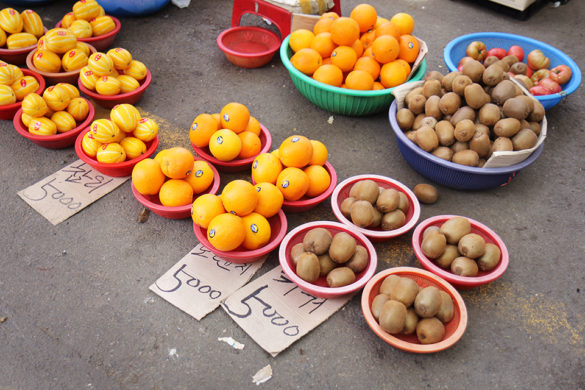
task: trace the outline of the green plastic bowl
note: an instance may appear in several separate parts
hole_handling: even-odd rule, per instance
[[[387,111],[394,98],[392,94],[393,87],[384,90],[366,91],[351,90],[332,86],[319,82],[297,70],[290,62],[290,58],[293,53],[289,46],[289,37],[286,37],[283,41],[280,48],[280,53],[281,61],[287,69],[294,84],[303,96],[314,104],[323,109],[331,112],[349,116],[361,116],[370,115],[384,111]],[[426,71],[427,66],[426,59],[423,59],[417,71],[409,81],[417,81],[422,79]]]

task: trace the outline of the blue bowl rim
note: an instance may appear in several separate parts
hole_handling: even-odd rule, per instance
[[[469,174],[485,175],[483,176],[507,174],[518,171],[533,163],[540,155],[544,146],[544,142],[537,149],[533,151],[529,157],[519,163],[505,167],[489,168],[471,167],[444,160],[425,151],[412,142],[404,133],[400,128],[396,120],[397,104],[395,99],[390,107],[388,114],[391,126],[397,138],[405,145],[419,156],[436,164],[445,168]]]
[[[517,40],[519,43],[524,42],[529,43],[535,46],[540,46],[553,53],[558,57],[562,58],[566,65],[570,67],[573,73],[573,77],[560,93],[548,95],[535,96],[538,100],[546,102],[563,98],[572,93],[580,86],[582,78],[580,69],[573,59],[560,50],[544,42],[528,37],[509,33],[493,32],[478,32],[460,36],[454,39],[447,44],[443,52],[444,61],[450,71],[456,71],[457,67],[450,57],[454,47],[464,41],[469,41],[480,40],[483,38],[500,38]]]

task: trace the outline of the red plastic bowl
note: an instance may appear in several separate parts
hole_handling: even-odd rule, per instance
[[[235,250],[226,252],[218,250],[207,240],[207,230],[193,223],[193,229],[196,237],[199,242],[219,257],[230,262],[243,264],[254,262],[267,255],[281,243],[286,233],[288,225],[285,213],[281,210],[275,215],[267,219],[271,227],[271,236],[269,242],[264,246],[255,250],[250,250],[240,247]]]
[[[101,95],[86,88],[78,78],[77,84],[81,92],[96,102],[96,103],[105,108],[111,108],[119,104],[126,103],[134,105],[139,101],[144,93],[151,83],[152,77],[150,70],[147,69],[147,74],[145,78],[140,81],[140,86],[136,89],[130,92],[113,95]]]
[[[301,289],[315,296],[325,298],[334,298],[352,293],[364,287],[370,278],[374,275],[377,265],[377,253],[371,242],[361,233],[341,223],[330,221],[316,221],[303,224],[289,232],[283,240],[279,250],[279,258],[280,264],[285,274]],[[367,267],[361,272],[356,275],[356,280],[351,284],[340,287],[328,287],[325,277],[321,277],[314,283],[310,283],[300,278],[296,273],[295,267],[290,255],[293,246],[302,242],[307,232],[314,228],[327,228],[333,235],[342,232],[346,232],[356,239],[357,244],[365,247],[369,256],[369,262]]]
[[[339,221],[355,228],[373,241],[377,242],[386,240],[403,234],[407,232],[415,226],[420,216],[421,209],[419,201],[411,190],[406,186],[400,182],[384,176],[368,174],[351,177],[340,183],[335,189],[331,198],[331,202],[333,213]],[[353,223],[342,214],[340,207],[342,202],[348,197],[352,186],[357,182],[366,179],[374,180],[380,187],[387,188],[393,188],[405,194],[410,202],[410,206],[406,214],[406,224],[397,229],[388,231],[377,228],[368,229],[359,227]]]
[[[37,44],[35,44],[24,48],[14,49],[0,48],[0,60],[4,61],[11,64],[18,65],[25,65],[27,58],[28,54],[33,50],[37,48]],[[44,26],[44,31],[45,33],[49,30]]]
[[[370,328],[385,342],[399,349],[410,352],[417,353],[432,353],[444,350],[452,346],[461,338],[465,331],[468,320],[468,316],[465,304],[462,297],[455,288],[446,281],[435,275],[430,272],[416,268],[410,267],[396,267],[382,271],[371,278],[364,288],[361,299],[361,307],[366,321]],[[390,275],[396,275],[413,279],[420,287],[434,286],[448,293],[452,298],[454,305],[454,317],[449,323],[445,324],[445,335],[442,341],[432,344],[419,344],[416,334],[406,335],[388,333],[381,328],[371,311],[371,305],[374,298],[378,295],[380,286],[385,278]]]
[[[132,191],[135,197],[142,205],[161,217],[172,219],[182,219],[190,217],[191,213],[192,203],[182,206],[173,207],[163,206],[160,202],[158,195],[143,195],[137,191],[133,184],[131,185]],[[212,164],[208,164],[213,172],[214,177],[213,181],[208,189],[194,197],[193,201],[199,196],[205,194],[216,194],[220,185],[220,177],[216,168]]]
[[[208,147],[201,148],[192,144],[193,149],[198,156],[216,166],[219,171],[226,172],[239,172],[251,167],[251,165],[256,156],[251,157],[244,159],[235,159],[231,161],[223,161],[219,160],[212,155]],[[261,142],[261,149],[259,153],[260,154],[268,152],[272,144],[272,137],[267,128],[260,124],[261,130],[259,137]]]
[[[68,72],[59,72],[55,73],[45,72],[40,70],[35,67],[33,61],[33,57],[37,51],[36,47],[35,49],[29,52],[26,58],[26,64],[28,68],[38,73],[44,77],[47,84],[52,85],[59,83],[69,83],[75,85],[79,77],[80,69]],[[88,46],[92,54],[98,51],[91,45],[89,43]]]
[[[270,61],[280,46],[280,39],[276,34],[269,30],[254,26],[235,26],[221,32],[216,40],[219,47],[224,53],[226,57],[231,63],[244,68],[255,68],[262,67]]]
[[[50,149],[60,149],[68,147],[74,144],[80,132],[87,128],[94,118],[95,110],[92,103],[88,101],[89,109],[88,115],[84,121],[78,124],[78,126],[71,130],[63,133],[59,133],[55,135],[50,135],[46,136],[33,134],[29,132],[27,128],[22,121],[21,117],[22,113],[22,109],[19,109],[16,113],[13,119],[14,128],[19,134],[40,146]]]
[[[0,106],[0,119],[4,120],[13,119],[17,111],[20,109],[22,101],[18,101],[8,105]],[[21,68],[23,75],[27,76],[33,76],[38,81],[39,87],[35,92],[41,96],[46,84],[44,78],[39,74],[35,72],[25,68]]]
[[[121,24],[120,20],[110,15],[106,15],[111,17],[115,24],[115,28],[108,33],[98,36],[94,36],[86,38],[78,38],[78,42],[79,41],[90,44],[98,51],[104,51],[111,47],[115,39],[121,28]],[[61,28],[61,20],[56,24],[55,28]]]
[[[140,161],[151,156],[155,151],[159,143],[158,136],[151,141],[146,142],[147,151],[140,156],[136,158],[118,163],[102,163],[97,161],[96,159],[89,156],[84,152],[81,145],[83,137],[90,129],[88,125],[78,136],[75,142],[75,150],[78,157],[89,165],[103,174],[114,177],[122,177],[131,175],[133,167]]]
[[[477,276],[473,277],[460,276],[453,273],[449,270],[441,268],[423,254],[421,249],[422,237],[425,229],[431,226],[440,226],[447,220],[457,215],[440,215],[425,220],[419,224],[413,232],[412,243],[414,251],[419,261],[424,268],[448,281],[457,288],[462,289],[468,289],[489,283],[497,279],[504,273],[508,266],[509,262],[509,253],[502,239],[496,233],[486,226],[477,221],[466,217],[471,224],[471,232],[481,235],[485,239],[486,243],[491,243],[497,245],[501,252],[501,259],[496,268],[488,272],[480,271]]]

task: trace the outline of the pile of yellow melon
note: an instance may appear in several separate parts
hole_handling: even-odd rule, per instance
[[[94,0],[80,0],[75,3],[72,8],[72,12],[67,13],[61,20],[61,27],[65,28],[72,32],[78,38],[86,38],[100,36],[104,35],[112,31],[116,28],[116,24],[110,16],[106,15],[104,9]]]
[[[0,11],[0,47],[5,47],[9,49],[20,49],[29,47],[35,45],[40,37],[44,34],[44,25],[39,15],[34,11],[29,9],[25,10],[21,13],[12,8],[5,8]]]
[[[12,104],[18,101],[22,101],[25,96],[30,93],[38,90],[39,86],[38,82],[36,78],[28,75],[26,76],[22,73],[21,69],[16,66],[0,61],[0,106]]]
[[[136,158],[146,152],[147,148],[146,144],[154,139],[158,133],[158,125],[154,120],[145,117],[141,117],[136,107],[130,104],[121,104],[112,108],[110,112],[110,119],[99,119],[95,120],[91,123],[89,131],[85,133],[82,139],[81,147],[86,154],[101,163],[118,163]]]
[[[74,34],[68,30],[63,28],[53,28],[40,38],[37,44],[37,50],[33,55],[32,60],[34,67],[40,71],[50,73],[57,73],[61,71],[69,72],[78,70],[87,65],[90,52],[89,46],[82,42],[79,42]]]

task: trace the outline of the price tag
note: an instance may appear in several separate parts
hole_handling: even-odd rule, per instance
[[[112,177],[104,175],[94,169],[80,159],[42,180],[19,192],[18,195],[26,202],[54,225],[59,224],[127,181],[130,177]]]
[[[150,290],[180,309],[198,320],[217,308],[221,302],[250,280],[255,273],[259,270],[266,259],[265,257],[253,263],[245,264],[238,264],[229,262],[218,257],[199,243],[195,248],[150,286]]]
[[[318,298],[300,289],[284,273],[279,265],[272,270],[235,292],[222,304],[223,308],[239,326],[243,328],[262,348],[273,356],[282,351],[323,322],[347,303],[353,295],[332,299]]]

